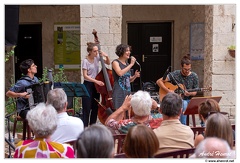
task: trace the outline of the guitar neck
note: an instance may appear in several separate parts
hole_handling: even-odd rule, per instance
[[[188,92],[199,92],[204,90],[201,88],[196,88],[194,89],[187,89]]]

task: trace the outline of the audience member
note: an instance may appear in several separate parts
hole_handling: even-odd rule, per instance
[[[26,119],[28,120],[28,123],[33,132],[35,136],[34,140],[24,140],[19,142],[16,146],[14,157],[15,158],[74,158],[74,152],[72,146],[55,142],[52,142],[50,139],[51,134],[56,130],[57,126],[57,113],[53,106],[51,105],[47,105],[43,103],[39,103],[37,106],[29,111],[28,112]]]
[[[153,118],[151,115],[151,109],[156,108],[157,104],[155,100],[153,100],[148,92],[139,90],[141,91],[139,91],[132,95],[126,96],[125,100],[122,106],[110,115],[107,119],[105,123],[105,125],[112,129],[113,130],[115,134],[123,133],[127,133],[129,128],[138,124],[143,124],[153,129],[158,127],[161,123],[162,122],[162,118]],[[124,117],[124,113],[127,111],[131,112],[131,108],[134,115],[130,115],[129,117],[131,117],[128,119],[123,119]]]
[[[154,155],[158,150],[159,146],[159,142],[155,134],[152,129],[143,124],[139,124],[135,126],[130,128],[127,134],[124,142],[123,149],[124,152],[128,158],[150,158],[154,157]]]
[[[215,113],[211,115],[210,115],[206,123],[206,127],[205,134],[204,133],[205,138],[210,137],[217,137],[223,139],[227,141],[231,149],[233,149],[233,134],[231,124],[227,116],[224,115],[220,113]]]
[[[155,133],[159,141],[159,149],[158,153],[168,152],[176,150],[185,149],[194,147],[194,134],[190,127],[185,125],[180,122],[179,117],[181,115],[182,111],[182,100],[180,96],[178,94],[169,92],[166,96],[165,95],[160,106],[160,112],[163,116],[163,120],[161,124],[158,128],[153,130]]]
[[[210,112],[220,112],[220,108],[219,105],[216,100],[212,99],[207,99],[207,100],[201,103],[200,104],[198,108],[199,119],[202,121],[202,127],[205,127],[205,124]],[[202,133],[197,135],[196,136],[194,142],[194,146],[196,147],[200,141],[202,141],[204,138],[204,133]]]
[[[231,151],[229,144],[224,140],[216,137],[209,137],[200,142],[198,146],[196,147],[195,152],[190,158],[233,158],[235,157]]]
[[[75,154],[77,158],[113,158],[114,154],[114,142],[112,133],[103,125],[98,124],[94,124],[89,127],[85,128],[85,129],[79,136],[76,142],[76,145]]]
[[[75,141],[79,135],[84,129],[84,126],[82,120],[79,118],[71,116],[68,115],[66,111],[67,111],[68,102],[67,101],[67,96],[63,89],[61,88],[55,88],[57,89],[50,90],[47,95],[47,104],[51,104],[56,110],[58,114],[58,119],[57,128],[53,134],[51,136],[51,140],[55,142],[64,143]]]
[[[203,124],[202,126],[205,127],[205,123],[209,115],[209,112],[220,112],[220,107],[217,101],[213,99],[207,99],[207,100],[201,103],[200,104],[198,108],[198,111],[200,120],[202,120]]]

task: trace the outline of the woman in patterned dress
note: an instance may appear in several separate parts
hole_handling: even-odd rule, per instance
[[[55,142],[52,142],[50,138],[51,134],[56,130],[57,126],[57,113],[53,106],[51,105],[47,105],[43,103],[39,103],[36,107],[28,111],[27,117],[28,123],[30,127],[33,132],[35,137],[34,139],[24,140],[19,142],[16,146],[14,157],[15,158],[74,158],[74,152],[72,146],[68,144],[63,144]]]
[[[122,105],[125,98],[125,97],[131,93],[131,87],[130,82],[132,82],[138,77],[140,77],[140,73],[137,69],[132,77],[130,70],[135,63],[136,61],[137,60],[133,57],[131,57],[131,60],[130,65],[127,61],[130,57],[131,50],[131,46],[123,44],[121,44],[116,47],[116,55],[120,58],[113,60],[112,65],[112,73],[114,78],[113,95],[112,94],[113,100],[114,108],[117,109]]]

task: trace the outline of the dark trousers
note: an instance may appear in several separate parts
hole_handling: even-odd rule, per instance
[[[89,123],[90,125],[96,123],[98,112],[98,104],[95,100],[95,99],[99,100],[100,95],[97,91],[93,82],[84,81],[84,83],[83,83],[88,91],[90,97],[83,97],[82,99],[83,115],[83,119],[84,127],[88,127]],[[90,118],[90,124],[89,121],[89,116]]]
[[[24,109],[26,110],[22,110],[19,112],[19,116],[23,119],[26,119],[26,116],[29,110],[30,109]]]

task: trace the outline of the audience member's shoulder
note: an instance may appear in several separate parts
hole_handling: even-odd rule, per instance
[[[183,128],[187,130],[192,130],[191,127],[187,125],[181,124],[181,128]]]
[[[68,118],[68,122],[72,124],[76,124],[83,125],[83,122],[80,118],[72,116],[69,116]]]
[[[78,121],[83,121],[78,117],[72,116],[68,116],[69,119],[72,119]]]
[[[182,128],[183,127],[187,129],[192,131],[191,127],[187,125],[182,124]]]
[[[66,143],[61,143],[54,141],[50,141],[52,142],[49,142],[53,147],[58,146],[63,146],[61,147],[66,148],[70,147],[72,150],[73,148],[70,144]]]
[[[194,134],[194,133],[190,126],[184,125],[181,126],[183,127],[185,131],[187,131],[192,134]]]

